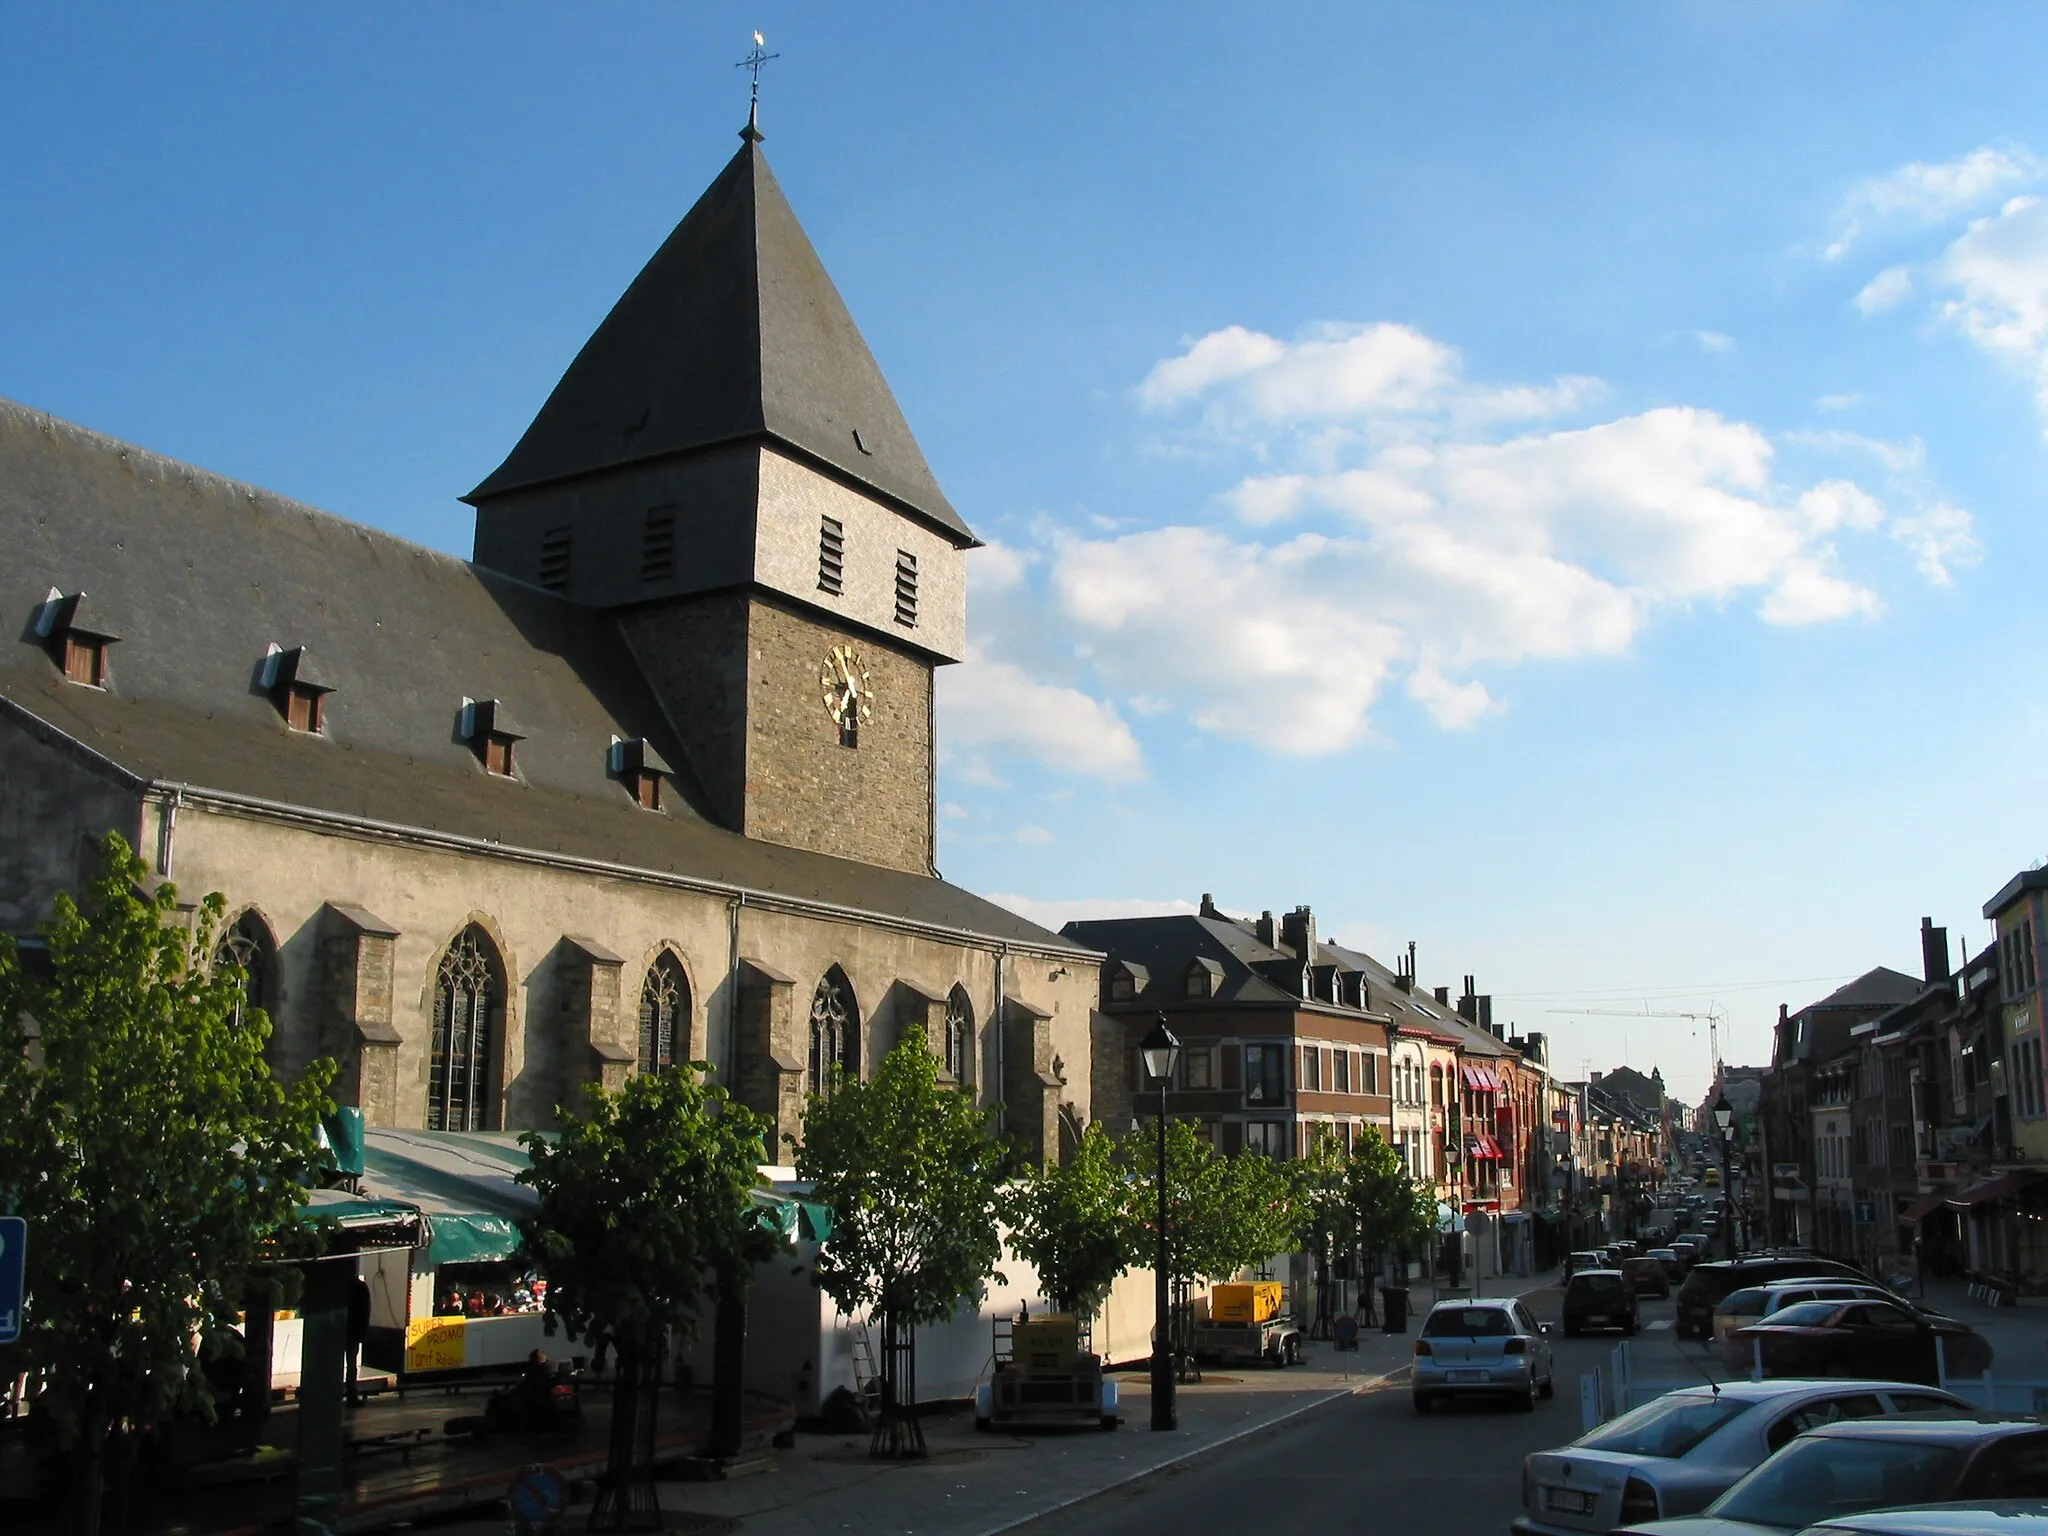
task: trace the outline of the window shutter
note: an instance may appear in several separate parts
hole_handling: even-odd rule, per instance
[[[1232,1042],[1221,1047],[1222,1089],[1235,1092],[1241,1090],[1243,1082],[1243,1046]]]

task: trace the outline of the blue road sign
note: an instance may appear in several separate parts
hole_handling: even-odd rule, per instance
[[[26,1222],[22,1217],[0,1218],[0,1344],[11,1344],[18,1340],[23,1325],[25,1278]]]

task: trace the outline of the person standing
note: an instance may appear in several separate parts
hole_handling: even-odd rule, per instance
[[[352,1281],[347,1304],[345,1370],[346,1401],[352,1406],[360,1401],[358,1382],[361,1350],[366,1342],[369,1329],[371,1309],[371,1291],[364,1278],[359,1272]]]

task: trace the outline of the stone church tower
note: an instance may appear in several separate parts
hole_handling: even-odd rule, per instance
[[[880,370],[775,180],[751,124],[741,148],[656,253],[583,348],[504,463],[466,498],[478,508],[474,561],[614,615],[688,758],[682,767],[710,816],[742,835],[919,873],[933,869],[935,824],[933,669],[965,653],[964,551],[977,542],[938,486]]]

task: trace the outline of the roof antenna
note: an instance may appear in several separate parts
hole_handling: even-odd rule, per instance
[[[780,57],[779,53],[765,52],[765,38],[758,29],[753,32],[753,48],[745,58],[737,62],[735,67],[750,70],[751,81],[749,123],[740,136],[748,142],[760,142],[763,136],[758,129],[758,90],[761,71],[767,62]]]

